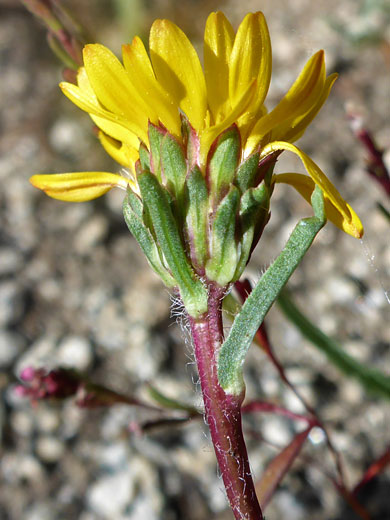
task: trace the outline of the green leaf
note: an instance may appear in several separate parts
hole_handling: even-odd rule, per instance
[[[326,219],[324,208],[324,199],[321,189],[317,186],[313,192],[312,199],[312,204],[315,216],[300,220],[288,240],[286,246],[260,279],[256,286],[243,305],[241,312],[236,316],[229,334],[221,348],[218,363],[218,379],[225,392],[238,396],[244,389],[242,374],[242,367],[247,352],[259,327],[271,306],[309,248],[319,230],[325,225]]]
[[[130,191],[125,198],[123,204],[123,212],[126,223],[130,231],[137,241],[145,255],[151,267],[160,277],[166,286],[170,287],[174,287],[176,283],[172,276],[163,264],[158,247],[150,231],[145,225],[142,218],[143,207],[139,197]]]
[[[206,274],[209,279],[215,281],[222,286],[224,286],[231,282],[237,266],[238,258],[238,246],[235,235],[239,200],[239,189],[232,185],[229,192],[221,202],[217,209],[212,226],[211,233],[210,259],[206,263]]]
[[[165,408],[176,410],[180,410],[185,411],[193,415],[198,415],[198,411],[193,407],[171,398],[163,394],[153,386],[148,386],[148,392],[152,399],[154,399],[157,403]]]
[[[390,222],[390,211],[389,211],[379,202],[376,203],[377,207],[384,217]]]
[[[226,194],[234,179],[239,160],[241,149],[241,140],[239,130],[235,124],[217,137],[212,146],[210,151],[206,177],[208,182],[211,199],[214,208]]]
[[[267,506],[278,486],[296,458],[299,454],[308,435],[310,433],[311,427],[308,428],[297,434],[289,444],[269,463],[260,480],[256,485],[256,494],[263,509]]]
[[[370,392],[383,397],[390,398],[390,377],[375,369],[360,363],[348,354],[333,340],[326,335],[318,328],[299,310],[291,299],[286,291],[282,291],[277,300],[278,304],[285,315],[300,331],[310,342],[324,353],[330,361],[340,369],[345,374],[356,379]]]
[[[207,290],[199,278],[197,278],[187,258],[182,240],[165,190],[159,183],[155,176],[148,172],[144,172],[138,178],[142,199],[147,209],[160,247],[164,255],[165,259],[178,286],[180,291],[180,295],[188,313],[195,318],[207,311]]]
[[[186,181],[187,193],[187,198],[188,204],[186,214],[186,220],[188,240],[190,245],[192,262],[196,267],[200,268],[204,266],[207,252],[207,227],[208,195],[207,188],[204,177],[198,167],[195,167],[189,174]]]

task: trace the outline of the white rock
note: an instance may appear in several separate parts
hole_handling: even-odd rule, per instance
[[[49,138],[51,146],[57,151],[61,153],[69,153],[70,149],[73,153],[81,152],[86,147],[88,140],[87,142],[86,136],[79,124],[78,120],[73,120],[63,117],[56,120],[49,133]]]
[[[51,433],[55,432],[58,428],[60,423],[59,411],[55,408],[49,403],[47,403],[47,406],[43,406],[44,404],[43,402],[39,408],[34,412],[34,416],[36,423],[37,427],[41,433]]]
[[[97,514],[104,518],[111,518],[124,512],[125,508],[130,504],[134,493],[134,484],[131,478],[129,471],[123,471],[113,475],[106,475],[102,476],[88,489],[87,496],[87,501],[91,510]]]
[[[302,506],[298,503],[295,497],[291,494],[285,491],[279,491],[276,495],[275,500],[280,511],[280,512],[284,512],[288,511],[288,518],[291,520],[300,520],[305,517],[305,513]]]
[[[41,337],[29,347],[29,349],[19,358],[15,368],[15,374],[18,376],[24,368],[31,366],[38,368],[43,367],[50,368],[55,365],[55,346],[57,339],[54,335],[46,335]]]
[[[149,499],[147,496],[141,496],[132,502],[131,513],[128,514],[122,517],[121,520],[138,520],[142,519],[153,520],[157,520],[161,517],[154,511]]]
[[[108,221],[104,216],[95,215],[88,220],[79,230],[75,236],[74,245],[76,252],[80,254],[92,254],[93,247],[103,240],[108,230]]]
[[[14,333],[9,332],[5,331],[0,331],[0,367],[5,367],[9,366],[20,352],[23,346],[24,341],[22,337]]]
[[[13,429],[18,436],[23,436],[27,437],[33,434],[34,428],[34,419],[32,415],[24,410],[19,410],[13,412],[11,416],[11,424]]]
[[[346,303],[354,300],[357,294],[357,287],[353,282],[342,277],[340,276],[328,279],[326,285],[325,283],[325,288],[328,294],[338,303]]]
[[[22,263],[22,256],[15,249],[7,248],[0,248],[0,275],[7,275],[15,272],[21,267]]]
[[[52,520],[54,511],[49,504],[36,503],[26,510],[23,516],[23,520]]]
[[[10,321],[15,319],[19,313],[20,297],[18,289],[14,281],[4,281],[0,286],[0,326],[4,326]]]
[[[284,446],[291,440],[291,436],[288,430],[288,425],[287,420],[276,416],[274,417],[267,415],[266,419],[263,424],[263,429],[264,437],[275,443]]]
[[[37,454],[41,460],[47,463],[51,463],[56,462],[60,459],[63,454],[65,449],[64,445],[61,440],[55,437],[49,436],[41,436],[37,441],[36,446],[36,450]]]
[[[1,458],[0,464],[1,474],[6,481],[10,483],[17,483],[23,480],[34,481],[42,480],[44,476],[44,472],[41,465],[37,459],[33,456],[20,453],[20,454],[13,452],[8,452]]]
[[[71,335],[64,338],[59,345],[57,351],[57,360],[59,365],[74,368],[80,370],[85,370],[90,366],[93,357],[91,344],[88,340],[82,337],[74,335]]]
[[[112,444],[105,445],[99,452],[100,463],[106,468],[115,469],[126,467],[128,463],[129,458],[129,454],[128,443],[119,441]]]

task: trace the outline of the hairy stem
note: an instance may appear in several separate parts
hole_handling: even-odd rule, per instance
[[[220,470],[224,483],[228,499],[236,520],[262,520],[263,516],[256,495],[253,480],[251,475],[247,452],[242,430],[241,409],[244,393],[238,396],[226,394],[218,382],[217,367],[217,355],[223,339],[222,314],[221,305],[223,293],[223,289],[211,283],[209,289],[208,312],[195,319],[190,317],[190,323],[205,409],[206,417]]]

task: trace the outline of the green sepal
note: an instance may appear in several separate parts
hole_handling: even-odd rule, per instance
[[[181,116],[182,128],[181,127],[183,138],[184,144],[186,151],[186,156],[188,163],[188,168],[191,169],[199,163],[200,143],[199,137],[197,133],[190,123],[187,117],[182,113],[179,115]]]
[[[188,241],[190,245],[191,257],[192,263],[195,267],[200,268],[204,267],[207,250],[207,225],[208,203],[208,193],[205,180],[199,168],[196,165],[188,175],[186,181],[187,208],[186,213],[186,226]]]
[[[241,150],[241,140],[239,131],[236,125],[232,125],[217,137],[211,147],[209,154],[206,178],[208,183],[212,206],[215,207],[227,193],[234,179],[239,161]]]
[[[240,222],[241,248],[240,256],[234,276],[233,281],[237,281],[246,267],[252,248],[253,240],[255,235],[258,230],[263,228],[267,222],[269,209],[269,188],[263,183],[256,188],[250,188],[245,192],[241,198],[240,205],[239,217]]]
[[[127,193],[127,194],[124,200],[123,207],[124,208],[128,206],[133,211],[137,217],[143,220],[143,213],[144,209],[143,204],[140,198],[134,192],[129,189],[128,188]]]
[[[144,143],[141,143],[139,147],[139,153],[140,163],[142,170],[145,170],[150,171],[150,154],[148,149],[147,148]]]
[[[167,132],[161,143],[161,163],[163,182],[174,197],[176,199],[178,208],[182,208],[183,192],[187,170],[187,166],[182,145],[178,142],[176,138]]]
[[[249,188],[253,187],[255,184],[259,165],[260,153],[256,152],[248,157],[238,168],[236,177],[235,182],[236,186],[241,190],[241,193],[243,193]]]
[[[160,182],[162,177],[161,170],[161,144],[163,139],[167,132],[161,128],[155,125],[149,121],[148,130],[148,134],[150,146],[150,169],[156,176]]]
[[[324,198],[321,190],[317,185],[312,195],[311,201],[315,216],[300,220],[291,234],[283,250],[263,275],[243,305],[241,311],[236,317],[230,330],[229,335],[221,347],[218,362],[218,381],[227,394],[240,395],[244,388],[242,368],[247,352],[259,327],[268,311],[309,248],[318,232],[326,224],[326,217],[324,209]]]
[[[128,192],[123,203],[123,212],[125,221],[130,231],[140,246],[153,270],[158,274],[166,286],[173,287],[177,284],[174,279],[163,264],[158,247],[150,231],[145,225],[142,218],[143,210],[143,204],[136,194],[132,192]]]
[[[237,266],[238,258],[238,246],[235,235],[238,210],[240,196],[239,191],[235,186],[231,185],[229,192],[220,203],[216,211],[211,231],[210,258],[206,263],[206,274],[209,279],[215,281],[222,286],[226,285],[232,281]]]
[[[171,207],[166,191],[159,183],[155,176],[148,172],[144,172],[139,176],[138,181],[143,201],[150,217],[154,232],[161,250],[179,289],[181,298],[188,313],[195,318],[207,311],[207,290],[201,281],[194,272],[186,256],[184,247]]]

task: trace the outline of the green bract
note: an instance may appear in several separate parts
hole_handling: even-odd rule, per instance
[[[264,175],[274,164],[267,165],[266,170],[259,162],[259,154],[255,153],[240,164],[242,154],[240,134],[236,125],[232,125],[218,136],[212,145],[204,173],[198,167],[199,139],[184,115],[181,122],[185,146],[163,128],[150,123],[148,133],[150,143],[149,150],[141,144],[139,152],[140,158],[136,167],[140,198],[133,193],[129,193],[124,203],[124,212],[127,224],[146,255],[151,266],[167,286],[176,288],[188,313],[194,318],[207,311],[208,283],[215,283],[222,287],[226,287],[241,275],[269,217],[270,175]]]

